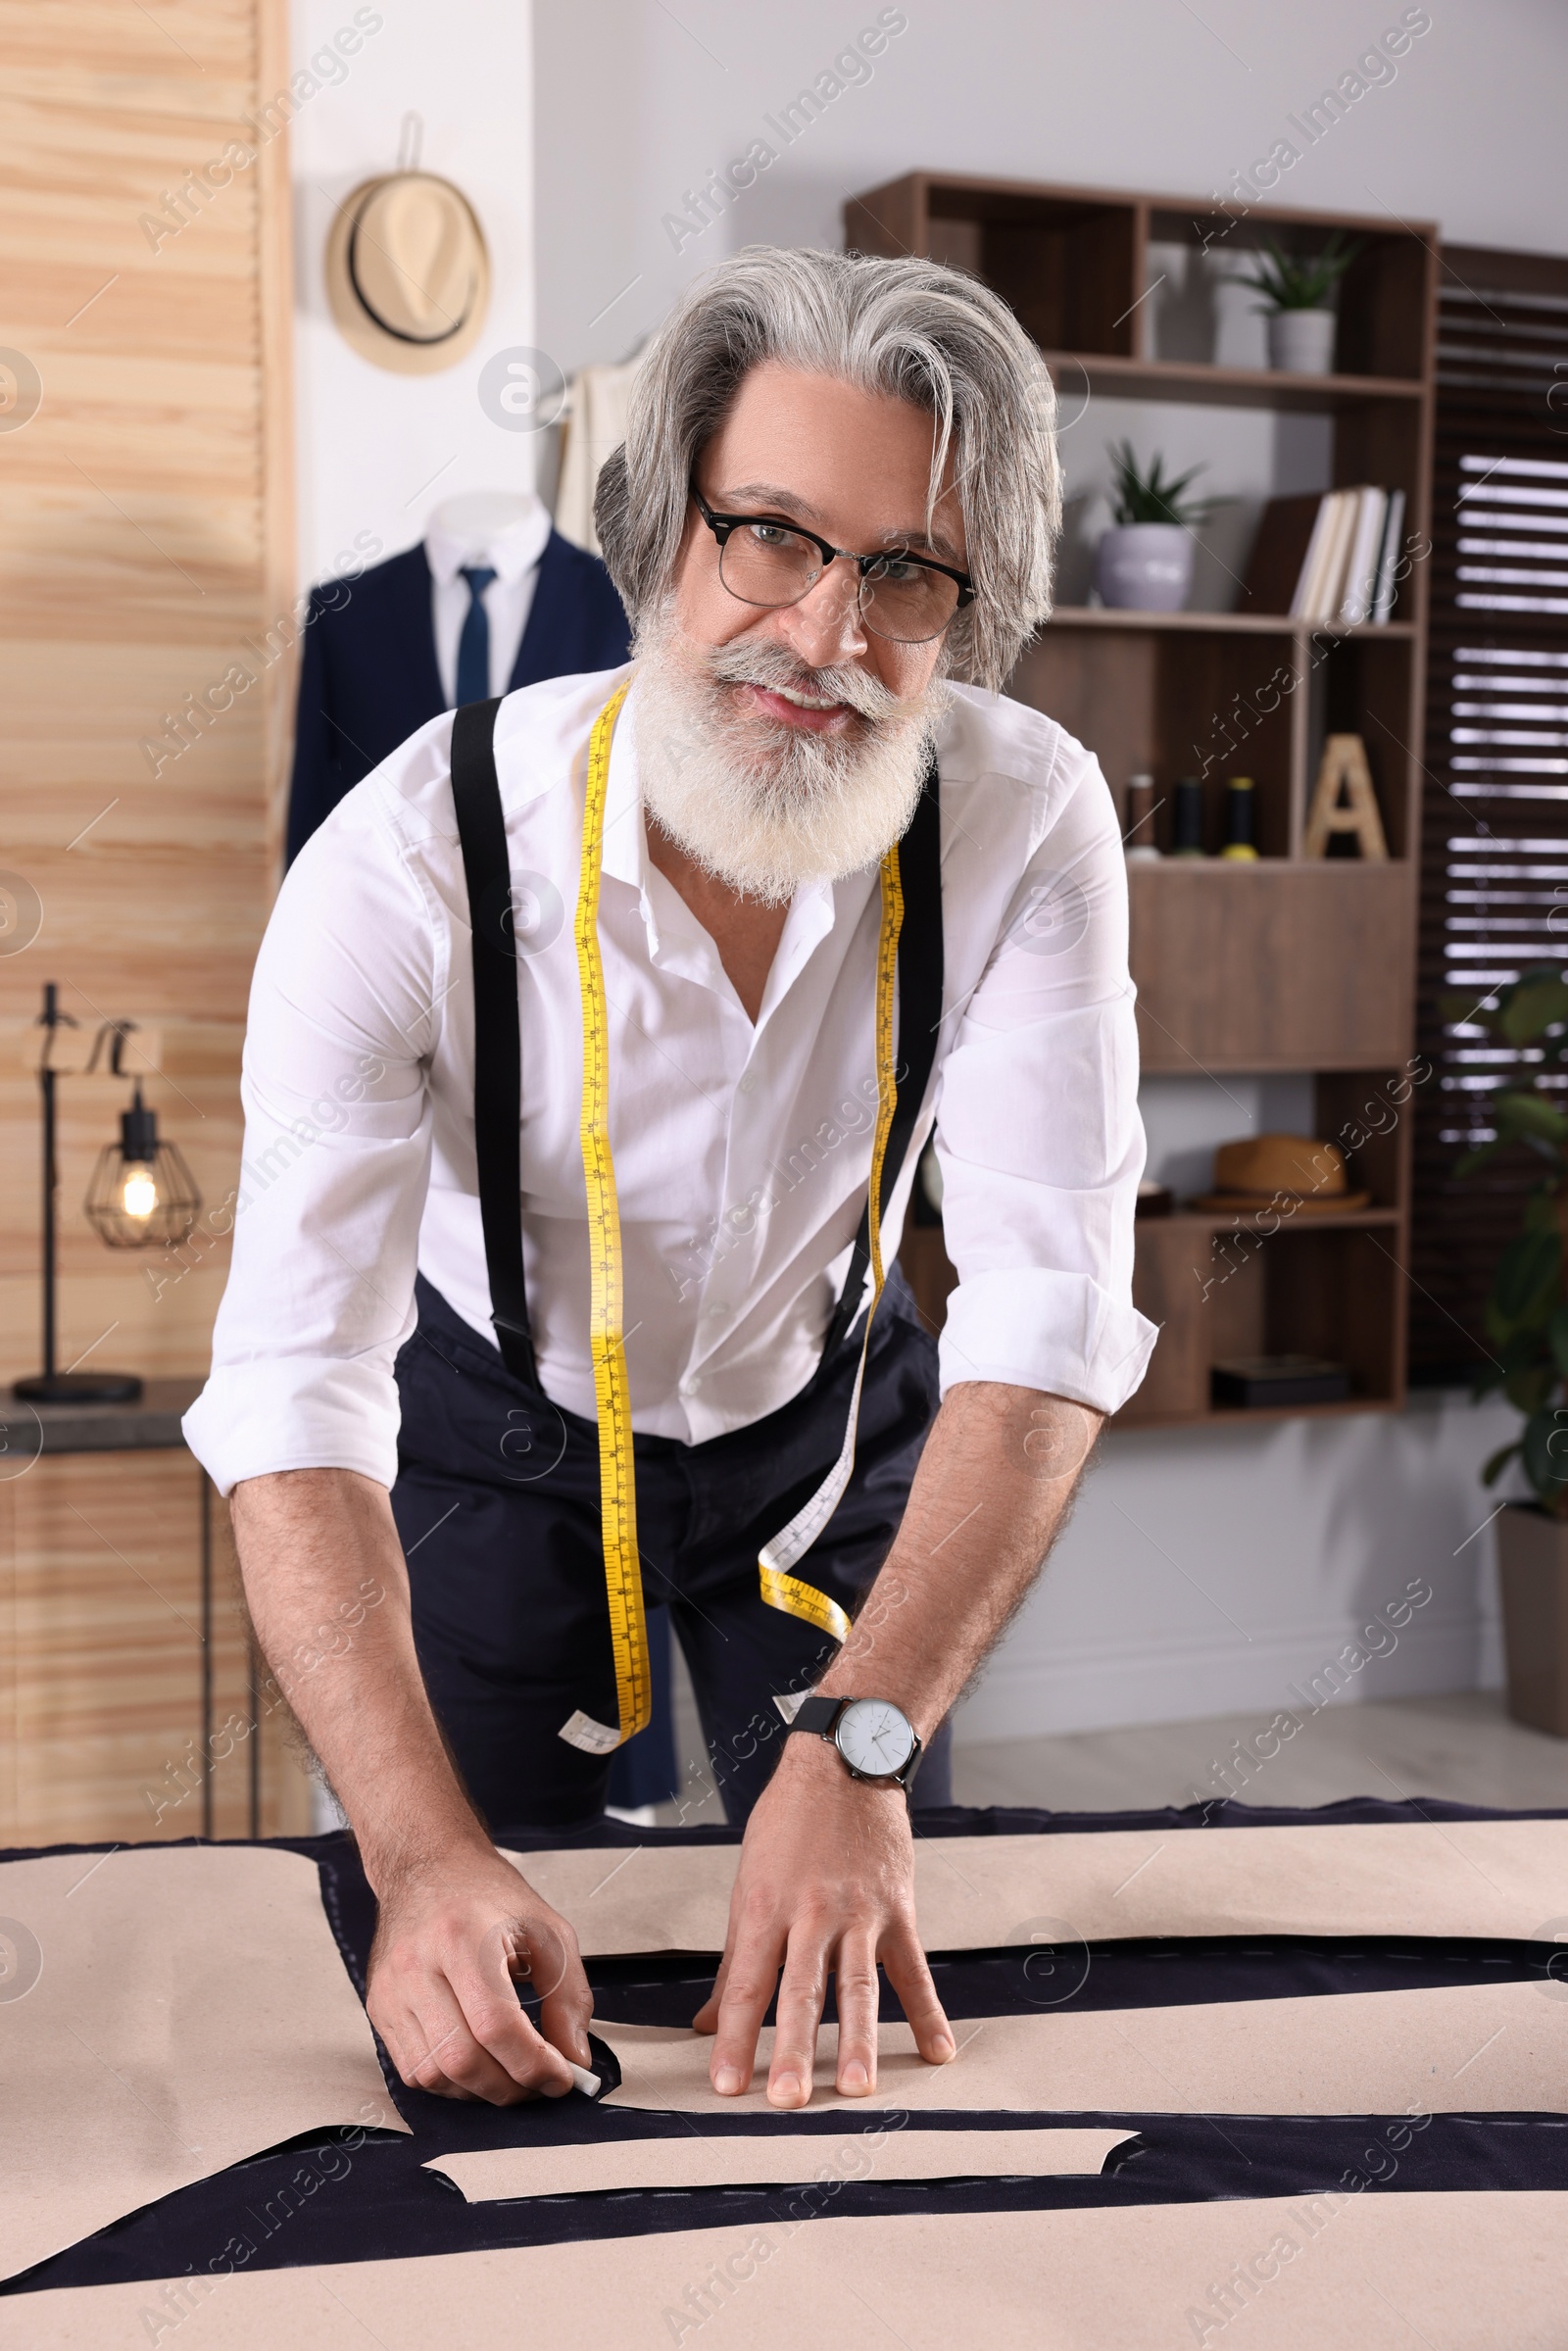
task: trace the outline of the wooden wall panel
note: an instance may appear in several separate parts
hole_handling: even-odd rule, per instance
[[[181,1451],[47,1457],[0,1485],[0,1845],[108,1838],[177,1838],[201,1835],[201,1486],[196,1464]],[[248,1833],[249,1760],[246,1644],[226,1511],[215,1499],[212,1511],[214,1614],[213,1674],[214,1834],[234,1837]],[[312,1786],[285,1735],[285,1717],[261,1713],[262,1834],[307,1834]]]
[[[164,1029],[164,1065],[145,1090],[215,1208],[237,1182],[239,1046],[249,975],[270,902],[291,700],[292,522],[287,141],[244,122],[287,84],[287,0],[161,0],[151,12],[117,0],[0,0],[0,275],[8,295],[0,341],[37,371],[42,402],[21,425],[0,415],[0,866],[38,895],[38,934],[0,933],[0,1382],[38,1367],[38,1093],[22,1053],[46,979],[84,1028],[120,1016]],[[201,1492],[195,1463],[174,1452],[50,1458],[0,1484],[0,1838],[16,1841],[199,1834]],[[204,1372],[226,1249],[204,1236],[176,1257],[105,1249],[80,1214],[88,1176],[130,1089],[99,1078],[61,1081],[61,1359],[167,1376]],[[216,1723],[246,1708],[245,1646],[231,1604],[226,1513],[215,1506]],[[276,1716],[263,1730],[265,1830],[307,1826],[310,1786],[281,1748]],[[216,1831],[242,1835],[248,1820],[247,1741],[215,1768]],[[165,198],[237,141],[254,159],[181,213]],[[238,663],[250,684],[198,725],[187,712]]]
[[[59,981],[65,1007],[86,1025],[108,1015],[214,1025],[228,1038],[198,1078],[172,1067],[146,1090],[215,1205],[235,1182],[239,1146],[237,1052],[250,969],[267,911],[288,733],[291,660],[277,627],[292,606],[287,137],[260,138],[243,120],[287,82],[286,0],[163,0],[154,13],[110,0],[0,0],[0,267],[9,296],[1,341],[24,354],[42,378],[38,413],[0,437],[0,864],[22,876],[43,904],[38,937],[1,939],[0,1071],[0,1380],[35,1367],[38,1225],[36,1095],[14,1051],[18,1026],[35,1015],[44,979]],[[156,1295],[143,1258],[103,1249],[79,1214],[88,1171],[127,1091],[64,1082],[62,1360],[118,1324],[109,1345],[117,1364],[150,1373],[202,1372],[222,1271],[220,1249]],[[256,156],[172,230],[163,198],[236,140]],[[238,662],[254,681],[175,754],[165,721]]]

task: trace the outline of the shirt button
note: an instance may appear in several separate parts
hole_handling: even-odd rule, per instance
[[[729,1310],[724,1304],[713,1304],[707,1309],[708,1320],[722,1320],[727,1314]]]
[[[741,1077],[738,1084],[738,1091],[744,1095],[748,1095],[754,1091],[757,1081],[754,1073],[748,1072]]]
[[[702,1380],[701,1375],[693,1374],[684,1379],[680,1384],[679,1393],[684,1396],[691,1397],[698,1394],[702,1386]]]

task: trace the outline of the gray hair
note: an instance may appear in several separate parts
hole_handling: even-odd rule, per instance
[[[1036,348],[1004,303],[974,277],[930,262],[754,246],[721,264],[689,289],[653,339],[632,389],[627,438],[601,469],[594,518],[606,563],[636,625],[654,613],[668,588],[686,521],[693,465],[720,424],[745,374],[771,361],[906,400],[938,419],[929,500],[934,506],[950,453],[966,531],[968,567],[976,595],[950,627],[945,656],[951,671],[1000,689],[1029,635],[1050,613],[1053,548],[1062,510],[1054,389]]]

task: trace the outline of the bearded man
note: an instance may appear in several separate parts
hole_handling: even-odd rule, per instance
[[[778,1990],[768,2095],[783,2108],[808,2099],[827,1977],[835,1977],[840,2091],[874,2089],[879,1962],[928,2062],[955,2049],[915,1931],[910,1803],[947,1800],[944,1723],[1040,1571],[1102,1421],[1137,1387],[1154,1335],[1130,1304],[1133,1206],[1142,1161],[1122,859],[1110,796],[1091,756],[999,688],[1047,608],[1059,491],[1050,378],[1006,307],[972,279],[930,264],[759,249],[721,266],[678,305],[640,370],[627,440],[600,480],[598,531],[637,633],[630,670],[549,682],[434,720],[346,797],[289,872],[258,961],[245,1055],[246,1168],[211,1379],[186,1430],[232,1508],[254,1628],[354,1830],[380,1910],[368,2005],[406,2082],[495,2102],[564,2091],[588,2054],[589,1994],[573,1933],[498,1851],[495,1836],[598,1817],[612,1753],[648,1713],[644,1593],[671,1611],[727,1813],[745,1826],[722,1968],[700,2014],[718,2092],[750,2085],[762,2015]],[[891,1265],[921,1151],[934,1129],[956,1289],[938,1351]]]

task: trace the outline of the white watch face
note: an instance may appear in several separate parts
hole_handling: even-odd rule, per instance
[[[902,1769],[914,1749],[914,1733],[903,1712],[889,1701],[860,1698],[851,1703],[840,1717],[834,1736],[841,1754],[852,1769],[872,1776],[890,1776]]]

